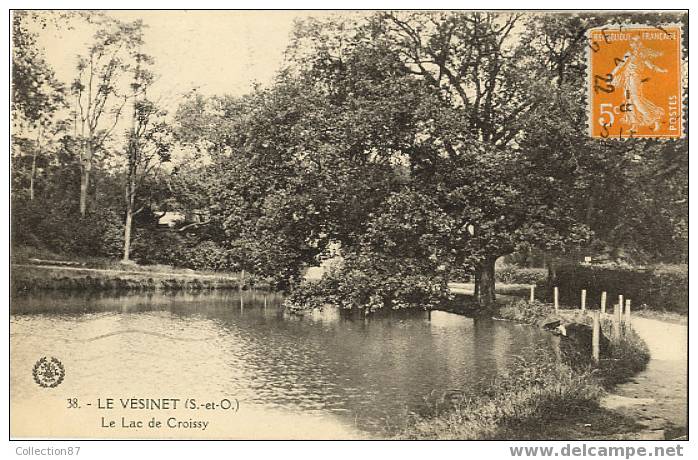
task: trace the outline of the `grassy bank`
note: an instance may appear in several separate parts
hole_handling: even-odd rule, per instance
[[[524,350],[508,371],[480,388],[469,389],[428,403],[426,409],[418,414],[412,414],[393,434],[399,439],[530,439],[611,438],[638,428],[633,421],[598,407],[601,397],[614,385],[624,381],[644,368],[650,359],[646,344],[629,328],[622,339],[612,341],[608,356],[596,366],[560,358],[557,353],[545,347]],[[536,302],[531,303],[519,300],[500,308],[498,317],[533,325],[554,314],[552,306]],[[587,316],[575,311],[566,311],[559,315],[564,321],[588,322]],[[601,329],[607,337],[611,337],[612,322],[603,320]]]
[[[20,247],[12,250],[11,285],[13,292],[18,293],[40,290],[107,290],[120,291],[143,290],[185,290],[232,289],[239,288],[241,277],[236,273],[224,273],[197,271],[188,269],[181,269],[164,265],[148,265],[126,264],[106,258],[88,258],[57,254],[32,248]],[[243,279],[243,285],[253,284],[257,281],[248,276]]]
[[[518,357],[506,373],[498,377],[488,386],[453,396],[447,401],[432,402],[422,414],[414,415],[398,434],[398,438],[417,439],[467,439],[472,440],[495,439],[527,439],[539,437],[544,426],[563,415],[568,416],[597,407],[603,389],[595,383],[590,371],[577,372],[569,366],[558,362],[553,353],[537,350],[524,350],[523,356]]]
[[[11,285],[13,292],[18,293],[40,290],[158,290],[187,290],[228,289],[239,288],[239,282],[237,276],[214,275],[200,274],[196,272],[188,273],[157,271],[140,271],[140,267],[134,267],[130,270],[125,269],[119,270],[66,267],[13,265],[11,272]]]
[[[612,339],[610,345],[609,356],[603,357],[598,365],[594,369],[595,379],[606,388],[610,388],[614,385],[626,381],[631,377],[645,368],[650,358],[648,347],[632,328],[623,326],[621,327],[622,335],[621,339]],[[591,326],[592,320],[590,315],[578,309],[574,310],[559,310],[556,314],[553,305],[536,301],[530,302],[523,300],[519,300],[510,303],[501,308],[498,315],[500,318],[533,325],[538,325],[547,318],[558,318],[565,322],[573,322],[585,324]],[[600,324],[603,335],[609,338],[613,337],[613,323],[610,315],[603,315]],[[591,363],[581,363],[587,366]]]

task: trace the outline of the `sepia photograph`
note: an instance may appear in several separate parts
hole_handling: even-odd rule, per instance
[[[681,456],[688,437],[688,42],[689,10],[192,10],[8,9],[9,35],[9,258],[9,440],[415,440],[514,441],[508,456],[567,456],[563,447],[537,452],[540,441],[617,441],[594,445],[598,455],[637,456],[638,441],[666,441],[648,449],[649,457]],[[27,444],[19,444],[17,455],[39,455]]]

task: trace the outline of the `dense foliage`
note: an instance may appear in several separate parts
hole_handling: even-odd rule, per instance
[[[581,248],[640,261],[685,262],[687,255],[687,143],[630,139],[623,142],[593,141],[585,134],[584,30],[605,22],[638,22],[634,15],[452,12],[379,12],[300,21],[293,32],[284,65],[272,85],[256,86],[245,96],[188,94],[176,107],[159,107],[147,95],[157,63],[142,53],[144,24],[119,22],[102,13],[75,16],[94,27],[94,40],[83,53],[71,82],[57,82],[36,41],[36,31],[46,19],[40,14],[14,13],[12,178],[14,243],[71,255],[91,255],[212,270],[245,270],[292,291],[291,299],[304,306],[331,303],[348,308],[432,308],[448,296],[448,280],[473,277],[480,305],[493,305],[495,281],[535,282],[540,273],[495,273],[495,260],[522,251],[538,251],[553,258],[568,256]],[[316,285],[301,286],[304,269],[335,258],[335,267]],[[185,217],[167,228],[157,223],[168,211]],[[123,121],[132,127],[120,134]]]
[[[581,290],[586,288],[588,305],[600,305],[601,292],[607,292],[607,308],[616,303],[619,295],[623,295],[625,299],[632,299],[632,308],[639,309],[646,308],[684,313],[688,310],[688,265],[659,265],[644,267],[634,267],[614,264],[608,265],[590,265],[566,264],[557,268],[554,284],[559,286],[560,302],[571,305],[578,305]]]
[[[535,285],[547,279],[548,273],[546,269],[536,268],[524,268],[513,265],[507,265],[497,268],[495,271],[495,277],[497,281],[507,284],[528,284]]]

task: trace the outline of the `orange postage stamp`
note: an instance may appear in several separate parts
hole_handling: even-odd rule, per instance
[[[680,24],[658,26],[640,25],[611,25],[588,30],[588,65],[587,69],[589,132],[593,138],[682,138],[684,133],[682,81],[682,32]]]

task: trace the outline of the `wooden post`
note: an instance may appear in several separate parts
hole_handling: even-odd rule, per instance
[[[601,295],[601,313],[604,314],[606,313],[606,309],[607,295],[606,291],[603,291]]]
[[[593,323],[592,346],[592,358],[594,363],[598,364],[600,357],[600,311],[593,311],[592,314]]]
[[[530,288],[530,302],[534,302],[535,298],[535,285],[531,285]]]
[[[586,296],[587,292],[584,288],[581,292],[581,310],[584,311],[586,310]]]
[[[265,293],[264,298],[264,308],[266,311],[267,307],[267,297]]]
[[[554,287],[554,305],[555,311],[557,314],[559,307],[559,291],[558,287]]]
[[[619,295],[618,299],[618,303],[620,307],[619,319],[621,314],[622,315],[623,308],[624,304],[623,295]]]
[[[620,339],[620,330],[621,312],[622,308],[619,304],[615,304],[614,307],[613,322],[614,336],[616,339]]]
[[[631,320],[631,299],[627,299],[625,305],[625,318],[626,326],[630,326]]]

